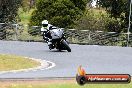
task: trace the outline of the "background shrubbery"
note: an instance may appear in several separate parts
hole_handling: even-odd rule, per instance
[[[92,0],[0,0],[0,22],[2,22],[9,23],[9,22],[13,23],[17,23],[28,24],[31,26],[41,26],[41,21],[45,19],[49,21],[52,24],[59,27],[68,28],[72,28],[90,30],[95,31],[93,30],[112,31],[119,32],[124,31],[122,32],[127,32],[128,22],[129,8],[130,0],[99,0],[98,4],[99,8],[94,9],[87,6],[89,6],[88,3]]]
[[[66,28],[70,28],[74,25],[74,21],[78,19],[79,19],[79,18],[83,13],[85,11],[86,5],[88,1],[89,0],[37,0],[36,6],[36,10],[32,13],[32,16],[30,21],[30,25],[41,25],[41,21],[45,19],[47,20],[52,24],[56,26]]]
[[[91,9],[87,9],[81,18],[77,21],[76,22],[75,28],[81,30],[85,30],[98,31],[96,30],[101,31],[109,32],[111,31],[116,32],[120,32],[121,30],[120,31],[121,24],[120,26],[120,21],[116,20],[115,18],[111,18],[110,15],[111,14],[109,14],[103,9],[95,9],[89,8]]]
[[[95,31],[93,30],[110,31],[120,32],[122,31],[126,32],[127,25],[128,23],[128,19],[129,9],[125,7],[129,7],[129,1],[123,0],[112,1],[100,0],[99,2],[99,6],[101,7],[94,9],[89,7],[88,4],[91,0],[47,0],[0,0],[0,22],[9,22],[16,23],[20,22],[23,24],[28,24],[31,26],[41,26],[41,21],[45,19],[49,21],[49,23],[50,23],[56,26],[66,28],[74,28],[82,30],[82,29],[86,30],[90,30]]]
[[[17,22],[16,18],[17,20],[16,16],[17,18],[17,12],[20,5],[22,1],[23,0],[0,0],[0,23],[6,23],[11,22],[16,23]]]
[[[49,23],[50,23],[56,26],[65,28],[66,29],[73,28],[79,30],[89,30],[95,32],[93,31],[99,30],[97,31],[111,32],[126,33],[127,31],[128,26],[128,22],[129,6],[130,0],[99,0],[99,4],[98,4],[97,8],[93,8],[89,7],[91,5],[87,4],[92,0],[0,0],[0,22],[13,23],[18,23],[23,25],[23,29],[21,33],[20,32],[20,37],[25,40],[26,40],[27,37],[31,39],[38,38],[36,39],[40,38],[40,33],[41,21],[45,19],[49,21]],[[40,26],[37,28],[35,28],[31,26]],[[132,31],[131,28],[130,31]],[[78,31],[79,33],[81,32],[79,31]]]

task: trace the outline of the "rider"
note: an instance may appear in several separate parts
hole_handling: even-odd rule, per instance
[[[53,48],[52,43],[52,39],[51,35],[49,31],[50,30],[52,29],[53,25],[49,24],[47,20],[43,20],[42,22],[42,26],[41,31],[43,34],[43,39],[48,43],[49,49],[52,49]]]

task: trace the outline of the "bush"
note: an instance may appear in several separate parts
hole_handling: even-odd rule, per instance
[[[1,0],[0,3],[0,23],[4,22],[3,23],[7,22],[5,23],[10,22],[14,22],[15,24],[16,20],[17,19],[15,19],[17,15],[17,11],[20,4],[21,4],[21,0]]]
[[[119,21],[114,18],[110,18],[110,15],[102,9],[101,10],[97,9],[87,9],[84,14],[79,20],[75,22],[76,24],[75,28],[81,30],[86,30],[97,31],[95,30],[104,31],[110,31],[119,32],[120,30],[120,21]]]
[[[34,25],[35,27],[35,25],[39,26],[41,25],[41,21],[45,19],[49,21],[52,24],[56,26],[65,28],[70,27],[74,24],[74,21],[78,19],[81,14],[82,16],[82,14],[85,9],[87,2],[87,0],[78,0],[80,1],[76,0],[78,1],[74,0],[38,0],[36,4],[36,9],[32,14],[31,20],[30,21],[30,25]]]
[[[105,24],[105,28],[109,31],[116,32],[120,33],[121,31],[121,21],[118,20],[114,18],[109,18]]]
[[[24,12],[30,11],[31,8],[34,8],[35,4],[35,0],[22,0],[22,5],[21,5],[23,9]]]
[[[107,17],[107,14],[106,13],[102,13],[102,12],[96,9],[87,9],[82,17],[77,21],[76,22],[76,26],[75,27],[76,29],[85,30],[89,30],[93,31],[98,30],[105,30],[105,24],[104,26],[105,20],[103,19]]]

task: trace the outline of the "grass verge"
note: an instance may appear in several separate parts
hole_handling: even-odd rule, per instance
[[[0,87],[3,88],[131,88],[132,84],[132,83],[128,84],[87,84],[83,86],[78,85],[75,81],[76,80],[46,80],[44,81],[30,81],[16,82],[11,82],[13,81],[9,82],[4,82],[0,83]]]
[[[30,59],[25,58],[25,57],[13,55],[6,55],[0,54],[0,71],[4,71],[15,70],[23,69],[32,68],[40,65],[40,63]]]

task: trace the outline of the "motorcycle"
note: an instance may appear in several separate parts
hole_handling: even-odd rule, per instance
[[[69,43],[67,42],[65,37],[64,34],[63,29],[62,28],[58,28],[54,27],[56,28],[52,28],[52,30],[49,30],[50,35],[51,33],[52,41],[52,49],[56,48],[57,49],[60,51],[63,50],[68,50],[66,51],[71,52],[71,48],[69,47]]]

